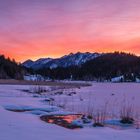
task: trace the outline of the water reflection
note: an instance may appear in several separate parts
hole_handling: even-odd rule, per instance
[[[40,119],[48,123],[56,124],[63,127],[71,129],[81,128],[81,126],[77,124],[73,124],[72,122],[77,119],[81,118],[82,115],[78,114],[79,115],[75,114],[77,115],[55,115],[57,116],[53,115],[49,116],[47,115],[39,117],[42,118]]]

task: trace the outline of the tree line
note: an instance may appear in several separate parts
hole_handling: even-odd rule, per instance
[[[4,55],[0,55],[0,79],[23,79],[23,77],[25,73],[25,69],[13,59],[12,61],[10,58],[5,58],[5,57]]]
[[[107,53],[101,56],[89,61],[84,64],[80,66],[71,66],[66,68],[62,67],[58,67],[54,69],[46,68],[42,68],[34,72],[50,78],[51,79],[57,79],[61,80],[64,79],[68,79],[72,78],[74,80],[94,80],[98,81],[111,80],[111,78],[116,77],[123,75],[125,78],[125,79],[129,81],[129,80],[134,81],[136,77],[140,77],[140,57],[130,54],[120,52],[117,52],[113,53]]]

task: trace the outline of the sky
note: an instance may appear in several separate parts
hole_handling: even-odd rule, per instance
[[[0,0],[0,53],[15,59],[19,62],[23,62],[27,59],[35,60],[39,58],[53,57],[54,58],[62,56],[66,54],[80,52],[106,52],[121,51],[133,53],[140,55],[140,0]]]

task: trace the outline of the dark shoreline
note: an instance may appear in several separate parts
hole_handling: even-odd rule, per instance
[[[63,82],[59,81],[61,82],[57,81],[29,81],[21,80],[7,79],[0,79],[0,85],[40,85],[44,86],[42,85],[47,86],[58,86],[73,87],[78,87],[76,88],[81,87],[90,86],[90,84],[84,83],[68,83],[66,82],[67,83]]]

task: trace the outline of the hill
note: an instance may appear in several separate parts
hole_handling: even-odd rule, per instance
[[[52,79],[71,79],[69,78],[76,80],[96,80],[100,81],[105,80],[111,80],[111,78],[124,75],[125,79],[129,80],[130,78],[131,82],[136,77],[140,77],[140,57],[136,56],[132,54],[122,53],[116,52],[114,53],[109,53],[103,54],[84,63],[80,65],[73,65],[65,67],[57,67],[52,69],[50,68],[41,68],[35,71],[38,73],[44,76],[48,77]]]
[[[10,60],[9,58],[5,58],[5,57],[4,55],[0,55],[0,79],[23,79],[23,76],[25,72],[24,68],[16,63],[15,60]]]

